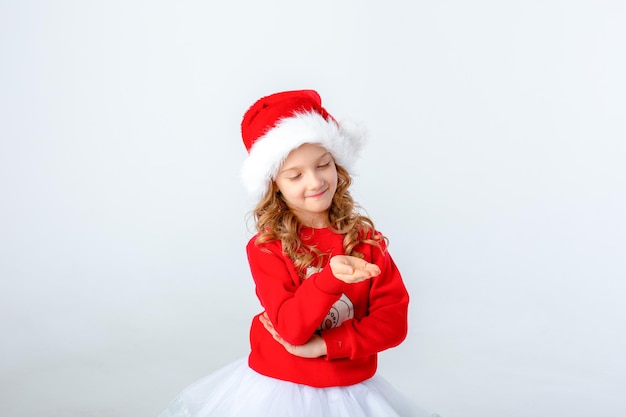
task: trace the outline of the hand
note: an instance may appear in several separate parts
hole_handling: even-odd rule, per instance
[[[377,265],[369,263],[362,259],[352,256],[338,255],[332,257],[330,261],[330,267],[335,277],[347,283],[357,283],[376,276],[380,274],[381,270]]]
[[[296,346],[289,343],[282,338],[275,329],[268,316],[267,313],[263,313],[259,318],[260,321],[277,342],[278,342],[285,348],[287,352],[293,355],[305,358],[316,358],[327,354],[327,350],[326,345],[322,337],[316,334],[314,334],[308,342],[303,345]]]

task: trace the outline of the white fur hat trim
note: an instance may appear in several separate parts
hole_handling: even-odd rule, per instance
[[[332,154],[336,163],[351,172],[365,142],[365,131],[361,126],[351,122],[344,122],[337,124],[333,119],[327,120],[314,111],[304,113],[297,113],[290,117],[280,120],[275,126],[262,136],[257,139],[252,146],[248,157],[244,162],[241,173],[242,180],[250,194],[260,199],[264,196],[271,182],[275,177],[284,161],[291,151],[306,143],[318,144],[324,147]]]

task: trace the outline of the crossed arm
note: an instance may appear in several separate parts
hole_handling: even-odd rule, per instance
[[[351,256],[340,255],[331,258],[330,265],[333,275],[338,279],[348,284],[360,282],[375,277],[381,273],[380,268],[376,265],[359,258]],[[297,356],[307,358],[314,358],[327,355],[327,347],[323,338],[319,334],[314,334],[305,344],[299,345],[294,345],[286,341],[276,330],[271,322],[267,313],[263,313],[259,318],[264,327],[273,337],[278,342],[291,354]]]

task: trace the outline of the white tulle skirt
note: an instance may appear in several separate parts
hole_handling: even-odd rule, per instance
[[[428,413],[410,401],[379,375],[355,385],[344,387],[316,388],[271,378],[259,374],[249,368],[246,358],[242,358],[192,384],[181,392],[160,417],[436,417],[437,414]]]

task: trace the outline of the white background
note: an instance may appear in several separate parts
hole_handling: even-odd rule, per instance
[[[253,204],[239,182],[239,170],[246,154],[239,135],[239,123],[246,108],[263,95],[286,89],[315,88],[334,117],[360,120],[369,128],[370,140],[358,168],[353,194],[391,241],[391,251],[412,294],[410,334],[404,345],[381,354],[380,373],[424,406],[446,417],[626,416],[626,265],[626,168],[626,5],[621,1],[353,1],[24,1],[0,1],[0,340],[0,416],[5,417],[155,417],[184,386],[247,353],[249,319],[259,310],[243,250],[251,234],[245,219]]]

